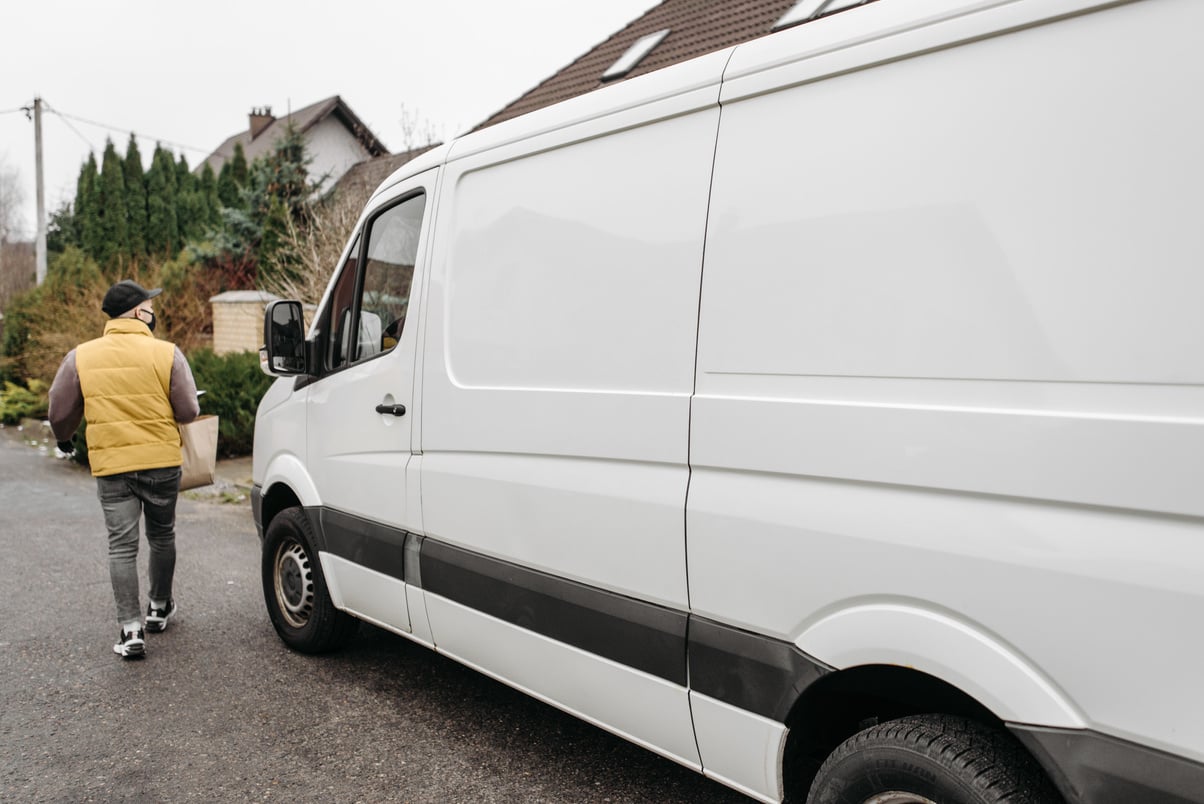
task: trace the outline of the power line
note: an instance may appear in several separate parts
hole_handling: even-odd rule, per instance
[[[4,115],[26,111],[26,107],[18,107],[14,109],[0,110],[0,115]]]
[[[111,131],[135,136],[150,140],[178,149],[191,151],[208,155],[210,150],[171,141],[163,138],[159,138],[144,134],[137,134],[136,132],[69,114],[53,108],[43,99],[43,106],[65,120],[69,119]]]
[[[61,118],[66,126],[81,139],[90,150],[94,150],[96,146],[89,140],[67,119],[56,110],[52,108],[43,100],[43,107]]]

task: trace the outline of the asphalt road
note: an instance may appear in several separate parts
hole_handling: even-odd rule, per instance
[[[31,433],[0,432],[0,761],[0,802],[181,801],[466,802],[745,802],[749,799],[387,632],[364,625],[357,639],[337,654],[314,658],[290,652],[277,638],[264,611],[259,580],[259,551],[248,505],[185,492],[178,507],[175,596],[180,608],[167,633],[148,636],[148,657],[126,662],[111,652],[117,629],[107,566],[105,540],[94,482],[85,470],[28,444]]]

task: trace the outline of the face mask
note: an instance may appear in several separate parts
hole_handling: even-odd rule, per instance
[[[144,321],[152,333],[155,329],[156,323],[156,318],[154,313],[150,311],[144,310],[139,311],[148,316],[149,316],[149,320],[144,320]]]

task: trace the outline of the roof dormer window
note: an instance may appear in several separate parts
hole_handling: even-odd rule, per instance
[[[601,81],[609,81],[625,76],[649,54],[670,33],[670,29],[664,29],[641,37],[609,68],[601,76]]]
[[[799,0],[771,27],[774,31],[793,26],[813,19],[819,16],[833,13],[866,2],[866,0]]]

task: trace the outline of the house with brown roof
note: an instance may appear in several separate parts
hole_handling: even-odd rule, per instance
[[[270,153],[290,123],[300,131],[305,140],[307,152],[312,160],[309,166],[309,175],[314,178],[326,176],[325,186],[329,187],[340,178],[353,166],[365,160],[388,154],[388,150],[340,97],[336,95],[278,118],[273,115],[270,107],[255,108],[250,111],[248,129],[231,136],[197,166],[198,172],[207,163],[217,174],[225,162],[233,157],[236,144],[241,143],[248,163]]]

